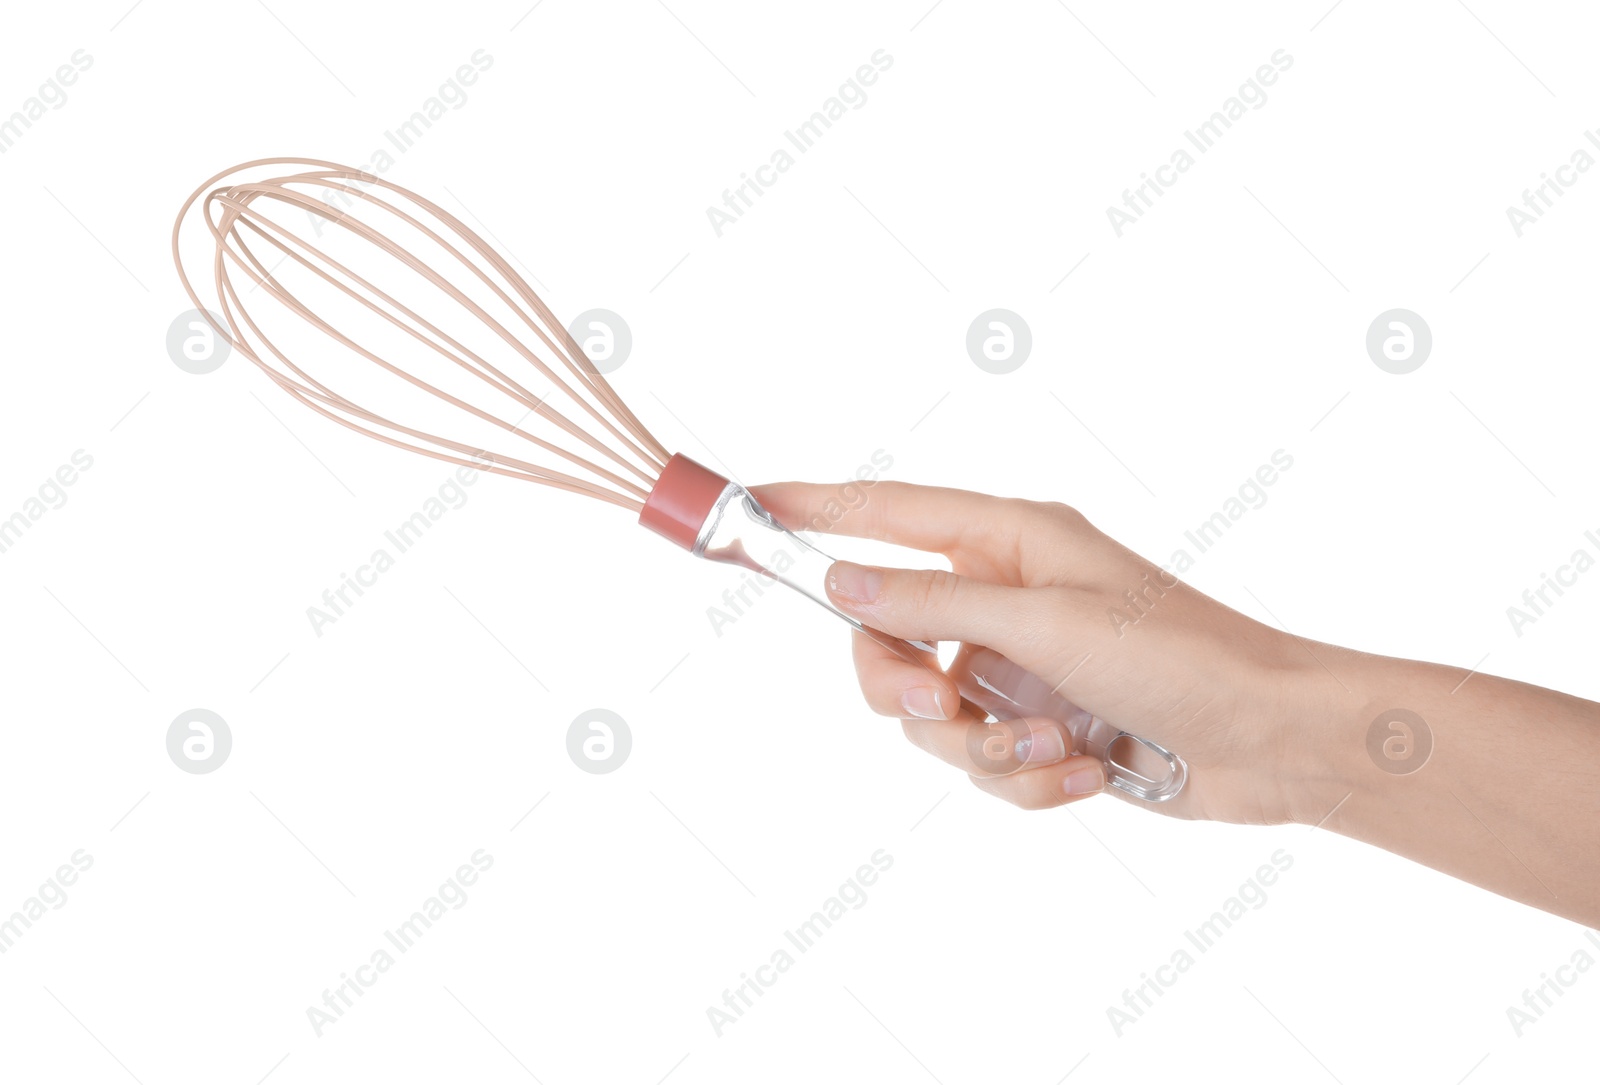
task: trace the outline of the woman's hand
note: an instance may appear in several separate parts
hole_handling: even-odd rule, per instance
[[[1182,817],[1265,824],[1298,821],[1361,839],[1491,890],[1584,923],[1600,925],[1600,704],[1476,671],[1360,653],[1309,641],[1257,622],[1199,593],[1101,533],[1070,507],[884,481],[873,484],[864,503],[842,509],[836,487],[789,483],[758,488],[757,498],[784,524],[887,541],[948,556],[953,572],[882,569],[837,562],[830,571],[829,594],[842,609],[890,635],[910,640],[958,640],[1000,652],[1106,723],[1166,746],[1188,762],[1189,782],[1174,799],[1145,808]],[[855,660],[866,700],[877,712],[902,718],[908,739],[971,776],[977,786],[1027,809],[1057,806],[1103,788],[1103,766],[1093,757],[1071,755],[1060,723],[1043,717],[990,728],[945,675],[904,660],[866,636],[855,634]]]
[[[759,488],[758,499],[783,523],[887,541],[947,556],[954,571],[877,569],[838,561],[830,572],[829,594],[842,609],[890,635],[913,640],[958,640],[999,651],[1095,716],[1177,752],[1190,764],[1190,782],[1176,798],[1152,808],[1178,816],[1253,823],[1292,821],[1304,796],[1286,786],[1315,755],[1300,696],[1317,662],[1297,640],[1208,598],[1106,536],[1069,507],[884,481],[873,485],[864,504],[837,517],[837,487],[789,483]],[[856,634],[853,655],[867,703],[880,714],[901,718],[910,741],[969,774],[979,787],[1027,809],[1056,806],[1098,792],[1106,785],[1098,758],[1069,755],[1070,738],[1055,719],[1033,718],[990,729],[982,712],[962,703],[953,680],[906,661],[864,635]]]

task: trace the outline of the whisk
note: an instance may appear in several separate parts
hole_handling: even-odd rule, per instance
[[[206,180],[184,203],[173,230],[173,256],[184,289],[220,335],[297,401],[333,421],[387,444],[459,465],[565,490],[626,508],[645,526],[698,557],[739,566],[795,589],[913,663],[937,668],[936,645],[893,638],[834,607],[824,588],[832,558],[778,522],[747,489],[681,454],[669,453],[620,398],[566,328],[503,255],[445,208],[378,176],[324,160],[271,158],[244,163]],[[1161,802],[1179,793],[1187,777],[1183,760],[1161,746],[1118,729],[1065,701],[1040,679],[986,647],[963,645],[949,670],[965,700],[999,721],[1027,716],[1056,718],[1071,736],[1073,750],[1103,759],[1109,784],[1144,801]],[[182,243],[194,210],[206,228],[217,314],[203,301],[185,265]],[[1121,760],[1129,752],[1163,770],[1152,775]],[[503,442],[521,455],[489,449]]]

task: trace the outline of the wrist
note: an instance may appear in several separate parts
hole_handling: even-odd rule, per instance
[[[1285,806],[1293,822],[1338,830],[1349,811],[1362,805],[1361,796],[1382,782],[1415,770],[1431,753],[1431,739],[1426,726],[1406,703],[1405,690],[1416,691],[1415,679],[1406,679],[1407,661],[1366,654],[1323,644],[1310,644],[1305,663],[1290,679],[1285,713],[1280,723],[1287,737],[1284,764]]]

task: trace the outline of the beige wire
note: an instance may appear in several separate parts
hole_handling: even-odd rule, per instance
[[[413,192],[365,172],[315,159],[258,159],[219,173],[200,186],[184,203],[173,231],[173,257],[183,286],[198,310],[211,316],[185,269],[180,248],[182,226],[197,202],[214,244],[212,270],[217,290],[216,304],[227,326],[214,329],[300,403],[354,431],[408,451],[601,499],[637,512],[670,456],[609,385],[544,301],[491,245],[442,207]],[[369,223],[344,212],[328,221],[373,245],[419,275],[482,322],[555,387],[541,398],[408,306],[253,206],[262,199],[326,217],[329,205],[289,186],[313,185],[359,199],[400,220],[436,244],[495,295],[564,366],[573,384],[445,275]],[[482,449],[385,418],[336,393],[279,350],[246,309],[234,275],[249,280],[251,287],[356,354],[429,394],[525,440],[593,476],[587,479],[516,457]],[[279,280],[252,246],[274,253],[275,269],[288,259],[515,402],[544,419],[600,457],[599,463],[544,439],[451,394],[366,349],[313,310]],[[225,178],[263,166],[304,165],[320,167],[311,171],[211,188]],[[602,432],[596,434],[549,403],[559,392],[575,403]],[[397,194],[444,228],[439,229],[349,180]],[[459,246],[476,254],[499,278],[499,282]],[[265,361],[263,352],[280,362],[293,377]]]

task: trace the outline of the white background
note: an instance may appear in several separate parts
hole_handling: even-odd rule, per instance
[[[724,568],[694,565],[603,505],[489,478],[320,638],[305,611],[440,486],[448,469],[371,444],[298,409],[240,357],[201,377],[168,360],[166,328],[187,308],[168,256],[170,222],[192,187],[239,160],[297,154],[358,164],[480,48],[493,67],[386,175],[473,217],[534,273],[558,314],[604,306],[626,316],[635,351],[612,381],[667,444],[746,479],[841,479],[884,449],[891,477],[1068,501],[1121,541],[1162,562],[1280,447],[1295,465],[1187,578],[1230,605],[1309,637],[1505,674],[1596,698],[1597,573],[1517,637],[1505,612],[1600,527],[1593,487],[1597,170],[1518,238],[1505,213],[1599,126],[1593,14],[1574,4],[1073,4],[736,5],[697,0],[426,5],[145,2],[10,6],[0,38],[0,115],[18,107],[79,48],[93,65],[2,157],[4,376],[0,516],[10,516],[79,448],[94,464],[0,561],[5,707],[0,914],[21,906],[79,848],[94,864],[0,959],[0,1056],[8,1080],[175,1082],[847,1080],[1085,1082],[1224,1075],[1239,1081],[1523,1082],[1591,1068],[1600,971],[1588,973],[1518,1038],[1506,1010],[1588,943],[1581,928],[1325,832],[1176,823],[1110,799],[1029,815],[984,796],[861,706],[841,625],[799,600],[770,596],[718,638],[705,615],[731,581]],[[1280,48],[1294,63],[1255,109],[1119,239],[1105,212]],[[319,1039],[305,1014],[478,848],[495,860],[470,893]],[[894,65],[744,218],[716,237],[705,212],[880,48]],[[894,863],[854,909],[719,1038],[706,1014],[879,848]],[[1294,864],[1253,910],[1119,1038],[1106,1014],[1280,848]],[[997,306],[1028,320],[1034,353],[1013,375],[983,373],[964,351],[968,323]],[[180,773],[165,752],[167,724],[195,706],[227,719],[234,750],[212,775]],[[1433,328],[1433,355],[1406,377],[1379,371],[1363,343],[1375,315],[1413,309]],[[566,755],[567,725],[596,706],[628,720],[633,754],[610,776],[582,773]]]

